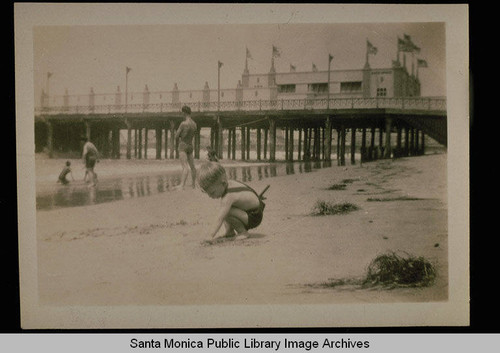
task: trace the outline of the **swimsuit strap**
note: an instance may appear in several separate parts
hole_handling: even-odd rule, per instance
[[[243,183],[239,181],[235,181],[237,182],[243,185],[244,186],[239,187],[235,187],[227,188],[225,193],[233,192],[250,191],[254,193],[259,199],[261,198],[254,189],[244,183]]]
[[[236,192],[247,191],[252,191],[245,187],[234,187],[232,188],[228,188],[226,191],[226,193]]]

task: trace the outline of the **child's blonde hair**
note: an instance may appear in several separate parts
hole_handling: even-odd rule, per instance
[[[201,189],[205,190],[220,179],[222,176],[226,176],[225,170],[223,166],[216,162],[204,162],[200,167],[197,172],[197,177],[198,183]]]

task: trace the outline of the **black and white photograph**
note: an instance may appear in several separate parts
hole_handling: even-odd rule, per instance
[[[288,327],[461,326],[468,325],[468,104],[466,7],[461,5],[123,4],[15,4],[17,142],[21,311],[22,327],[37,329]]]

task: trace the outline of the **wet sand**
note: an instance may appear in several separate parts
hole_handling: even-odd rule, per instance
[[[41,305],[68,306],[263,304],[384,303],[411,302],[440,302],[448,300],[448,247],[446,185],[446,154],[423,156],[321,169],[311,173],[282,176],[249,182],[258,192],[270,183],[263,224],[251,232],[250,238],[208,245],[206,231],[213,220],[218,203],[195,189],[87,206],[37,212],[38,295]],[[344,288],[330,289],[309,286],[327,281],[331,278],[358,278],[364,276],[367,266],[378,255],[389,251],[400,251],[427,258],[438,270],[434,285],[425,288],[377,289]],[[310,216],[316,200],[353,203],[360,209],[344,215]],[[120,173],[148,173],[165,168],[165,164],[154,161],[126,164],[120,161],[124,166]],[[50,179],[47,164],[37,162],[37,174],[43,183]],[[98,172],[104,178],[112,161],[103,161]],[[345,190],[326,190],[331,184],[346,184]]]

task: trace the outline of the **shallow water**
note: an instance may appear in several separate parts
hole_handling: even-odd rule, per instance
[[[36,200],[36,210],[50,210],[59,208],[92,205],[101,203],[140,197],[145,197],[171,191],[180,183],[180,171],[166,173],[134,177],[126,176],[114,178],[102,178],[96,187],[89,187],[82,181],[74,181],[67,185],[58,185],[53,189],[37,193]],[[333,166],[332,162],[299,162],[295,163],[277,163],[262,165],[238,167],[226,167],[227,176],[231,179],[236,179],[244,182],[299,173],[309,173],[315,170]]]

